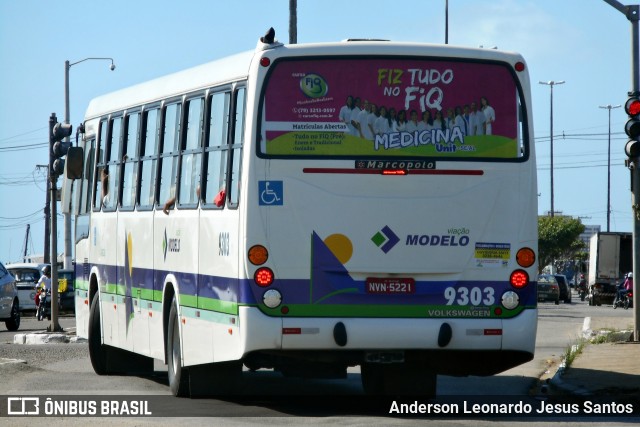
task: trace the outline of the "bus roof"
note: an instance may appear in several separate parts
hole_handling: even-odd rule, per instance
[[[89,104],[84,119],[91,119],[115,111],[157,101],[174,96],[179,96],[189,92],[205,89],[214,85],[223,84],[241,79],[248,75],[250,62],[254,54],[252,50],[217,60],[148,81],[94,98]]]
[[[475,58],[483,60],[495,60],[511,62],[524,61],[519,54],[490,49],[464,47],[448,45],[407,42],[392,42],[376,40],[353,40],[339,42],[286,45],[278,44],[263,50],[260,42],[256,50],[243,52],[151,80],[95,98],[90,102],[85,115],[85,120],[92,119],[112,112],[150,103],[191,92],[243,79],[249,75],[251,61],[255,55],[260,55],[264,52],[278,52],[276,56],[339,55],[351,54],[364,55],[421,55],[445,58]]]

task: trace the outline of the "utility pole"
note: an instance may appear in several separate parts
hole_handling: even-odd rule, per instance
[[[637,112],[625,126],[625,131],[632,139],[626,144],[625,149],[628,159],[631,176],[633,231],[633,274],[636,281],[640,266],[640,146],[640,139],[639,135],[631,136],[638,131]],[[632,88],[628,95],[637,99],[640,95],[640,9],[640,5],[625,6],[616,0],[603,0],[624,15],[631,23],[631,69]],[[637,290],[639,286],[635,286],[633,295],[634,326],[633,341],[640,342],[640,296]],[[625,110],[629,110],[632,105],[631,98],[625,106]],[[630,111],[626,112],[631,115]]]
[[[621,105],[612,106],[611,104],[604,106],[599,106],[599,108],[608,110],[608,124],[609,122],[608,131],[608,166],[607,173],[608,171],[607,190],[607,232],[611,231],[610,230],[610,220],[611,206],[610,202],[611,180],[611,175],[610,171],[611,165],[611,110],[619,107],[620,109]]]
[[[50,263],[50,217],[50,193],[49,189],[50,173],[50,166],[52,162],[52,149],[50,145],[49,150],[49,165],[35,165],[38,169],[42,168],[46,168],[47,172],[46,185],[47,190],[44,211],[45,219],[44,242],[43,263],[48,264]]]
[[[449,19],[449,4],[448,0],[445,0],[445,44],[448,44],[448,35],[449,31],[448,27]]]
[[[51,222],[50,220],[51,240],[51,318],[51,323],[47,330],[51,332],[63,331],[58,322],[58,290],[57,245],[57,203],[56,199],[57,181],[58,176],[52,171],[54,158],[53,149],[53,135],[54,127],[57,122],[56,114],[52,113],[49,119],[49,142],[50,155],[49,176],[50,178],[49,183]]]
[[[554,209],[554,178],[553,145],[553,86],[563,84],[566,82],[564,81],[552,81],[544,82],[540,81],[539,83],[550,87],[550,188],[551,199],[550,202],[550,215],[553,219],[555,210]]]
[[[26,232],[25,237],[24,245],[23,250],[23,257],[22,262],[26,262],[26,258],[28,245],[30,230],[30,224],[27,224]]]
[[[289,44],[297,44],[297,0],[289,0]]]

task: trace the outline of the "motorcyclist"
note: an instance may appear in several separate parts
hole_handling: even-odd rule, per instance
[[[633,290],[633,275],[631,271],[625,276],[625,280],[618,290],[614,303],[613,302],[614,308],[618,302],[622,300],[627,293]]]
[[[36,294],[35,298],[36,308],[36,312],[39,305],[40,300],[39,296],[41,292],[51,292],[51,268],[48,264],[41,269],[42,275],[38,282],[36,286]]]

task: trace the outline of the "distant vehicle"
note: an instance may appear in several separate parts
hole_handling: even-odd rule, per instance
[[[74,288],[75,272],[74,270],[58,270],[58,275],[59,305],[61,312],[75,313],[75,292]]]
[[[35,263],[15,263],[6,265],[7,270],[11,273],[15,280],[19,298],[21,311],[35,311],[36,309],[35,298],[36,292],[35,288],[42,274],[42,268],[47,264]]]
[[[538,301],[554,301],[557,306],[560,300],[560,287],[557,278],[553,275],[545,274],[538,277]]]
[[[14,278],[1,262],[0,264],[0,321],[4,321],[7,329],[10,331],[17,331],[20,325],[20,307],[18,293]]]
[[[568,283],[566,276],[561,274],[556,274],[554,275],[557,280],[559,285],[560,295],[560,299],[567,303],[571,303],[572,298],[571,295],[571,288]]]
[[[606,304],[612,304],[616,295],[617,285],[624,277],[626,273],[632,271],[632,233],[601,232],[592,236],[590,242],[590,252],[587,297],[591,306]]]

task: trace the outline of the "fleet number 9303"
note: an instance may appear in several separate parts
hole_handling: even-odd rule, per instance
[[[460,287],[456,288],[452,287],[447,287],[444,291],[444,295],[447,301],[447,305],[470,305],[475,306],[484,305],[489,306],[494,304],[495,300],[495,292],[493,288],[489,287],[482,288],[476,287],[469,288],[467,287]]]

